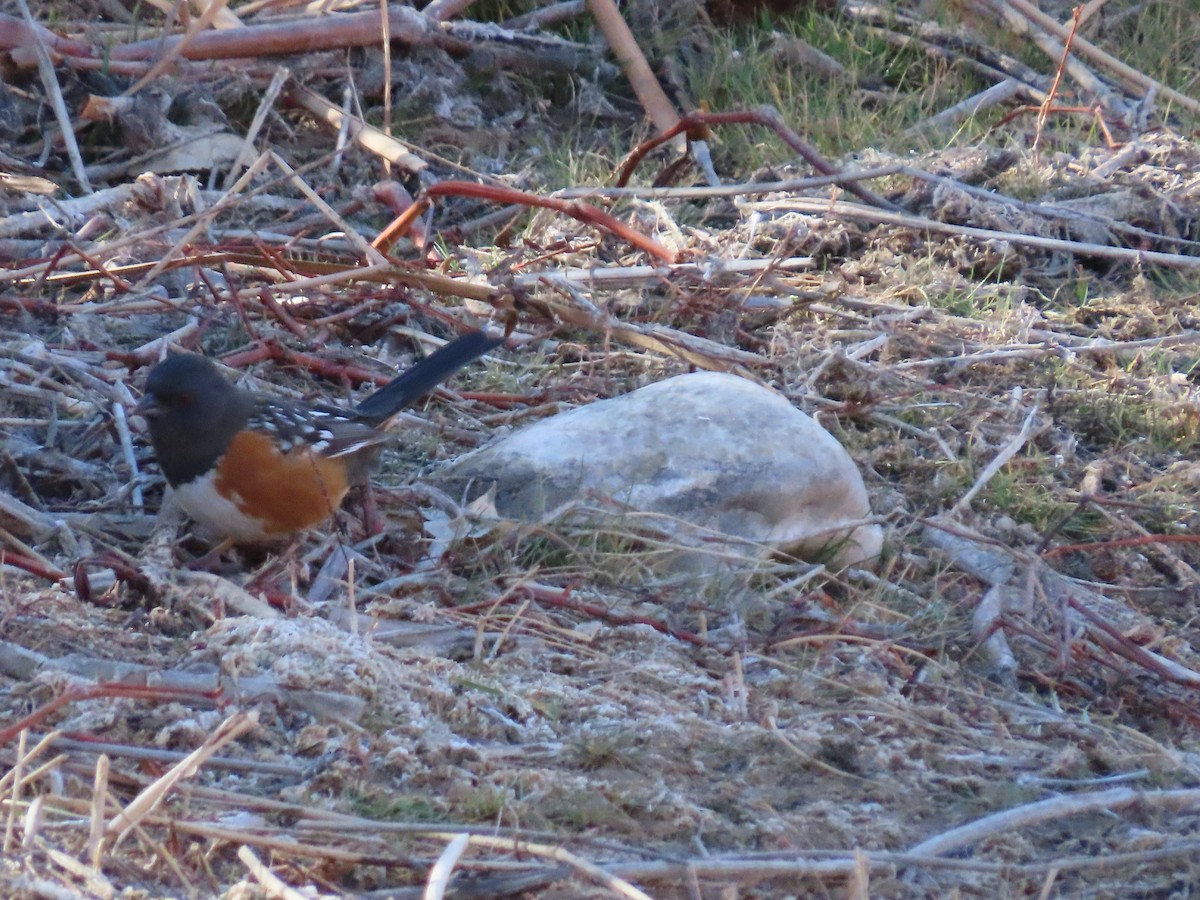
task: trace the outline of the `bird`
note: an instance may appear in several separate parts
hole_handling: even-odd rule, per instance
[[[389,422],[400,412],[445,379],[504,341],[504,337],[473,330],[442,347],[352,407],[306,404],[238,388],[227,379],[209,358],[196,354],[172,354],[153,367],[147,377],[143,398],[134,410],[145,419],[155,457],[181,508],[207,536],[235,545],[266,546],[282,543],[333,515],[351,486],[366,481],[377,464]]]

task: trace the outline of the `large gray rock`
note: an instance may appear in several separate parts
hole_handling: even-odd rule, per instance
[[[817,553],[841,566],[877,556],[883,542],[879,525],[849,525],[870,516],[869,503],[860,473],[843,447],[813,419],[770,390],[732,374],[698,373],[670,378],[613,399],[601,401],[548,418],[460,458],[434,477],[453,491],[468,485],[473,496],[494,486],[496,511],[506,518],[538,522],[572,505],[662,514],[652,524],[661,528],[665,520],[677,522],[695,539],[698,529],[749,540],[802,556]]]

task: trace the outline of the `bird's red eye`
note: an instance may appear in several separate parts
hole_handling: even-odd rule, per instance
[[[194,396],[189,393],[186,393],[178,395],[177,402],[179,406],[184,407],[190,406],[194,400]]]

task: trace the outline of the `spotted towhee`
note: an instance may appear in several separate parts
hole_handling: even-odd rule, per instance
[[[150,370],[143,399],[136,409],[147,421],[156,457],[182,508],[211,536],[249,545],[274,543],[330,517],[352,485],[365,480],[377,462],[389,420],[448,376],[505,340],[473,331],[446,345],[351,408],[302,404],[236,388],[206,357],[188,354],[170,356]]]

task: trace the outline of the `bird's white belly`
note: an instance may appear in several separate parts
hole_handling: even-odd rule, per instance
[[[246,544],[261,543],[268,531],[265,520],[247,515],[238,508],[237,504],[221,495],[215,488],[215,474],[210,472],[189,482],[179,485],[173,489],[180,507],[199,525],[203,537],[219,539],[229,538],[237,543]]]

